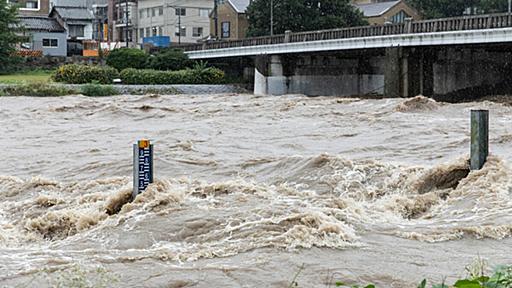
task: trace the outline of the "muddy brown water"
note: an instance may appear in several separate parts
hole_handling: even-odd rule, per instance
[[[112,98],[63,97],[55,98],[0,97],[0,125],[2,164],[0,168],[0,287],[47,287],[51,286],[128,287],[288,287],[295,274],[299,287],[333,287],[334,281],[375,283],[382,287],[414,287],[423,277],[437,282],[465,276],[464,267],[478,256],[488,261],[489,265],[512,264],[512,190],[510,162],[512,155],[512,107],[489,102],[455,104],[438,103],[424,98],[372,100],[301,96],[265,97],[231,95],[120,96]],[[120,205],[131,190],[131,145],[139,138],[151,138],[155,145],[156,182],[130,204]],[[468,173],[469,113],[472,108],[490,109],[491,157],[482,170]]]

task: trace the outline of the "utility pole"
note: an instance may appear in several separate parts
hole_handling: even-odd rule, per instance
[[[214,34],[217,39],[218,36],[218,1],[216,0],[214,0]]]
[[[129,46],[128,41],[128,34],[129,36],[128,29],[128,19],[129,15],[128,8],[128,0],[125,0],[125,36],[126,48],[130,47]]]
[[[178,44],[181,44],[181,30],[182,32],[181,25],[181,18],[182,8],[178,6],[170,5],[166,5],[169,7],[173,8],[175,10],[175,14],[179,15],[178,16]]]
[[[273,32],[274,28],[273,30],[273,0],[270,0],[270,34],[272,37],[274,33]]]
[[[181,23],[181,12],[182,12],[181,8],[175,8],[175,11],[178,11],[177,9],[179,9],[178,21],[179,30],[178,28],[179,33],[178,38],[178,44],[181,45],[181,30],[182,32]]]

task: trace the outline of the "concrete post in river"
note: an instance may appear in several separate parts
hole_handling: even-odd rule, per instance
[[[133,186],[132,199],[145,190],[150,183],[153,183],[153,144],[151,144],[149,140],[140,140],[135,144],[133,146]]]
[[[470,170],[480,170],[486,162],[488,155],[489,147],[489,138],[488,134],[489,130],[489,110],[471,110],[471,143]]]

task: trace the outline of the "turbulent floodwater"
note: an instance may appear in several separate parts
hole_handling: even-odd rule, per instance
[[[372,282],[384,287],[414,287],[423,278],[439,281],[464,275],[464,266],[479,255],[492,265],[512,263],[512,171],[508,164],[512,157],[512,107],[489,102],[457,104],[438,103],[424,98],[373,100],[294,96],[260,97],[249,95],[167,96],[149,95],[106,98],[67,97],[59,98],[0,97],[0,126],[2,162],[0,166],[0,287],[90,286],[99,287],[288,287],[296,272],[299,287],[333,287],[334,280]],[[469,173],[467,160],[469,148],[469,114],[471,108],[488,108],[491,114],[491,155],[483,170]],[[131,146],[138,138],[150,138],[155,145],[156,182],[130,203],[126,203],[131,191]]]

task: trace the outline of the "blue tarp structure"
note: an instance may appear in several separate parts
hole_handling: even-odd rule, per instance
[[[151,44],[156,47],[169,47],[171,42],[171,41],[169,36],[155,36],[151,37],[144,37],[143,40],[143,44]]]

